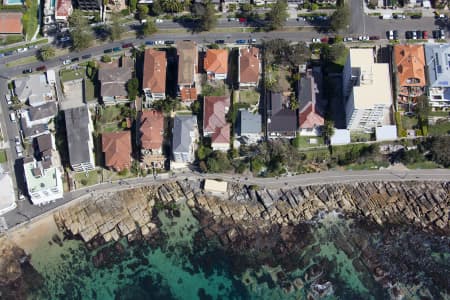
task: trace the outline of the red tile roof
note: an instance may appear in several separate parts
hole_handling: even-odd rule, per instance
[[[260,69],[259,49],[255,47],[248,48],[242,49],[241,48],[240,53],[239,70],[240,74],[239,83],[254,83],[258,82]]]
[[[131,135],[130,131],[121,131],[123,132],[118,132],[102,133],[102,150],[105,155],[105,165],[118,171],[122,170],[131,166],[131,155],[132,151],[131,142]]]
[[[313,128],[315,127],[324,125],[324,118],[317,113],[316,114],[315,108],[313,104],[315,104],[313,102],[309,102],[305,108],[300,112],[299,113],[299,120],[300,128]]]
[[[197,93],[196,88],[182,88],[180,92],[181,96],[181,100],[184,101],[193,101],[197,100]]]
[[[230,98],[227,96],[208,96],[204,98],[204,116],[203,127],[204,132],[208,133],[212,133],[211,138],[212,142],[225,142],[229,141],[230,137],[229,135],[230,131],[230,127],[226,120],[226,115],[230,107]]]
[[[226,74],[228,71],[228,51],[225,49],[208,49],[204,60],[204,68],[207,72],[211,72],[215,74]]]
[[[163,141],[164,125],[164,117],[162,113],[158,111],[154,110],[148,110],[142,112],[140,118],[141,145],[143,149],[159,150],[162,146]]]
[[[70,0],[57,0],[56,9],[56,18],[61,17],[66,18],[70,16],[73,10],[72,3],[72,1]]]
[[[166,65],[167,67],[166,53],[163,51],[158,51],[151,49],[147,49],[144,54],[143,85],[143,89],[149,89],[153,93],[165,93],[166,83]]]
[[[422,87],[426,86],[425,73],[425,56],[424,52],[423,45],[394,45],[394,54],[395,62],[397,67],[399,84],[401,86],[418,86]],[[412,79],[412,82],[409,81]]]
[[[23,29],[22,22],[22,13],[18,12],[10,12],[6,13],[0,13],[0,34],[21,34]]]

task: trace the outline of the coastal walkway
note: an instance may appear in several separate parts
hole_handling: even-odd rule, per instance
[[[161,184],[168,181],[183,180],[193,180],[214,179],[250,185],[257,185],[268,189],[285,188],[290,188],[298,186],[318,185],[361,182],[370,182],[381,181],[385,182],[406,181],[450,181],[450,169],[397,170],[389,169],[381,170],[345,171],[331,171],[279,177],[272,178],[246,177],[245,175],[231,174],[206,174],[189,171],[176,173],[172,175],[166,174],[159,175],[155,178],[151,176],[126,179],[110,182],[106,182],[92,186],[75,190],[64,194],[64,198],[53,203],[41,207],[32,205],[29,201],[18,201],[16,209],[4,215],[9,230],[15,229],[14,227],[26,225],[39,216],[50,214],[61,207],[70,205],[74,202],[89,198],[95,194],[109,192],[114,192],[148,185]]]

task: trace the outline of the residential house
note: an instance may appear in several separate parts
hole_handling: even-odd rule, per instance
[[[240,139],[243,143],[248,144],[256,143],[261,139],[262,135],[262,121],[260,113],[253,113],[246,109],[240,109],[238,113],[239,113],[237,122],[237,126],[236,134]]]
[[[32,75],[20,78],[15,79],[14,82],[15,87],[14,91],[18,98],[22,103],[28,102],[30,106],[38,106],[44,104],[49,101],[54,101],[54,99],[51,87],[47,82],[46,76],[43,74],[32,74]]]
[[[243,48],[239,50],[238,73],[238,77],[239,87],[242,88],[253,87],[257,87],[259,80],[261,65],[260,58],[259,49],[255,47],[251,47],[247,48]]]
[[[102,150],[104,154],[105,164],[106,167],[118,172],[130,168],[132,159],[131,132],[129,131],[122,131],[118,132],[106,132],[102,134]]]
[[[142,160],[146,168],[163,168],[165,159],[162,149],[163,145],[164,133],[164,117],[162,113],[156,110],[146,110],[141,112],[139,119],[139,131],[140,141]]]
[[[115,12],[119,12],[125,9],[127,9],[127,5],[125,0],[107,0],[106,5],[106,10],[112,11]],[[141,3],[140,1],[139,3]]]
[[[204,61],[204,68],[207,74],[208,80],[224,80],[227,78],[228,68],[228,51],[225,49],[208,49],[205,56]]]
[[[298,125],[297,114],[297,110],[289,108],[289,97],[285,96],[281,93],[273,92],[268,92],[266,97],[267,117],[267,134],[268,138],[291,138],[296,136]]]
[[[227,123],[226,116],[230,108],[230,98],[227,96],[207,96],[204,98],[203,113],[203,135],[211,138],[211,145],[214,150],[225,151],[229,150],[230,146],[230,125],[231,124]]]
[[[49,122],[54,118],[58,110],[56,102],[51,101],[39,106],[34,107],[30,107],[29,109],[22,112],[20,122],[23,137],[30,140],[38,136],[49,132],[48,127]]]
[[[99,70],[98,77],[100,84],[100,95],[103,103],[107,105],[127,102],[129,101],[127,88],[126,86],[128,82],[132,77],[133,69],[133,60],[129,57],[122,56],[120,60],[113,61],[112,63],[101,63]]]
[[[1,12],[0,15],[0,34],[22,34],[23,29],[22,20],[22,13],[20,12]]]
[[[0,194],[0,216],[10,211],[15,209],[17,206],[15,199],[16,201],[16,193],[14,189],[13,182],[10,174],[8,173],[0,173],[0,190],[2,191]]]
[[[56,3],[55,16],[55,20],[61,22],[68,22],[68,18],[69,18],[73,11],[72,2],[71,0],[57,0]]]
[[[197,44],[193,41],[177,41],[178,67],[178,87],[181,99],[184,102],[191,102],[197,100],[197,91],[195,85],[195,75],[198,69],[198,53]]]
[[[390,112],[392,105],[392,94],[390,81],[389,64],[385,63],[374,63],[374,54],[372,49],[357,49],[353,48],[349,50],[349,55],[343,70],[343,90],[347,129],[355,131],[360,131],[373,132],[375,127],[385,125],[390,125]]]
[[[89,110],[86,104],[82,106],[64,110],[69,157],[70,164],[73,170],[79,172],[91,170],[95,168],[95,163],[93,149],[94,151],[93,136],[92,138],[93,126]]]
[[[63,192],[62,175],[60,159],[57,150],[56,152],[55,142],[53,137],[50,133],[40,136],[35,139],[34,142],[35,153],[33,157],[26,157],[23,161],[24,172],[28,193],[33,204],[38,205],[44,205],[57,200],[63,198]]]
[[[178,163],[192,163],[195,159],[195,153],[199,136],[197,121],[197,116],[176,115],[174,119],[174,123],[172,131],[172,148],[173,160]]]
[[[159,51],[151,49],[146,49],[144,56],[143,81],[143,90],[145,94],[146,100],[150,101],[156,100],[165,99],[166,95],[165,93],[166,89],[166,69],[167,65],[166,54],[164,51]]]
[[[420,44],[409,44],[405,45],[394,45],[394,72],[396,73],[398,85],[398,104],[407,104],[415,102],[415,98],[423,94],[427,85],[425,75],[425,58],[423,46]]]
[[[305,136],[315,136],[320,135],[320,129],[324,124],[324,119],[323,108],[320,107],[320,90],[318,85],[321,81],[321,74],[320,69],[316,69],[314,73],[317,76],[313,76],[313,70],[309,68],[297,83],[297,92],[299,108],[299,134]]]
[[[440,109],[450,109],[450,44],[426,44],[425,47],[426,67],[428,82],[429,103],[433,109],[439,108]]]
[[[76,0],[77,4],[77,7],[82,10],[91,11],[98,10],[101,8],[102,4],[103,3],[99,0]]]

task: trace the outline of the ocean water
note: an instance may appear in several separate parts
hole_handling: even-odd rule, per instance
[[[186,205],[182,204],[180,208],[180,217],[170,218],[163,212],[159,213],[163,238],[156,243],[136,242],[129,244],[124,238],[118,245],[110,244],[92,251],[88,250],[83,243],[77,240],[64,240],[62,246],[45,240],[31,256],[31,264],[44,279],[42,286],[37,290],[29,291],[29,299],[288,299],[369,299],[389,299],[389,290],[375,279],[369,270],[354,262],[361,255],[356,249],[343,251],[343,244],[336,241],[338,237],[346,242],[352,239],[353,221],[333,214],[327,215],[322,219],[308,225],[311,229],[311,236],[302,251],[293,255],[292,262],[302,261],[298,265],[294,263],[288,267],[280,265],[270,266],[259,260],[252,261],[251,257],[241,258],[247,254],[228,251],[215,240],[200,243],[196,235],[199,229],[199,224]],[[423,288],[414,289],[410,286],[397,284],[408,299],[418,298],[425,293]],[[436,262],[445,268],[449,261],[448,253],[442,255],[442,249],[433,249]],[[100,267],[94,265],[93,260],[100,252],[105,253],[107,262]],[[367,233],[369,243],[369,235],[376,243],[380,238],[380,233]],[[315,272],[310,271],[319,266]]]

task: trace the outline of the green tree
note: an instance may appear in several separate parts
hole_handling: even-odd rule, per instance
[[[149,36],[157,32],[157,28],[155,22],[150,18],[146,18],[146,21],[142,24],[141,31],[142,36]]]
[[[417,96],[416,103],[414,109],[416,113],[422,120],[426,120],[428,117],[430,113],[431,109],[428,98],[426,95],[422,95],[418,97]]]
[[[346,56],[348,52],[348,50],[344,44],[342,43],[335,43],[329,47],[329,51],[327,53],[327,59],[328,61],[336,63],[338,61],[344,56]]]
[[[129,6],[130,12],[135,12],[137,7],[138,0],[129,0]]]
[[[141,21],[142,20],[146,19],[149,13],[149,6],[144,4],[139,4],[137,7],[138,13],[138,17]]]
[[[450,136],[437,136],[439,137],[434,137],[432,138],[431,147],[431,152],[433,161],[442,165],[446,168],[450,167]]]
[[[88,21],[84,16],[81,10],[75,9],[69,18],[69,24],[72,29],[71,34],[73,45],[73,50],[77,51],[85,49],[89,47],[94,39],[92,28],[89,26]]]
[[[345,5],[338,6],[338,7],[332,15],[331,18],[330,25],[332,30],[336,32],[346,29],[350,23],[350,10],[348,4],[343,4]]]
[[[251,171],[254,173],[260,173],[264,166],[264,162],[259,158],[257,157],[255,157],[251,159],[250,163]]]
[[[283,26],[288,16],[287,7],[288,9],[287,1],[285,0],[277,0],[275,4],[274,3],[271,9],[268,13],[267,12],[266,19],[268,22],[268,29],[270,30],[274,30],[281,29]]]
[[[55,55],[55,48],[50,45],[44,45],[44,46],[40,48],[38,54],[38,58],[42,60],[42,61],[46,61],[49,59],[54,57]]]
[[[217,23],[217,19],[216,12],[214,6],[210,0],[206,0],[205,2],[201,3],[195,3],[193,6],[193,13],[196,18],[197,18],[198,25],[197,30],[200,31],[209,31],[213,29],[216,25]]]
[[[181,12],[184,8],[183,4],[180,1],[176,0],[161,0],[161,5],[164,11],[168,12],[173,14],[173,13],[177,12]]]
[[[81,27],[83,27],[88,26],[88,21],[84,16],[82,11],[78,9],[74,9],[68,20],[70,28]]]
[[[200,114],[201,110],[201,105],[200,101],[197,100],[192,103],[190,107],[192,111],[192,113],[198,116]]]
[[[204,160],[211,154],[213,150],[212,149],[201,144],[200,144],[197,150],[197,156],[198,160]]]
[[[163,12],[163,10],[161,6],[160,0],[154,0],[151,6],[151,14],[154,16],[158,16],[162,14]]]
[[[253,8],[253,6],[249,3],[245,3],[240,6],[240,10],[245,13],[251,12]]]
[[[329,143],[334,133],[334,123],[333,121],[329,119],[325,119],[324,124],[322,128],[322,134],[326,143]]]
[[[112,16],[111,20],[112,22],[110,28],[110,38],[112,41],[119,40],[120,40],[123,32],[123,27],[121,26],[121,22],[120,17],[117,13],[113,13]]]
[[[135,77],[134,77],[128,81],[127,84],[127,89],[130,101],[131,100],[135,100],[136,96],[138,95],[139,83],[138,79]]]
[[[298,135],[293,139],[292,140],[292,144],[295,148],[299,148],[301,143],[300,138],[300,136]]]
[[[311,11],[314,11],[318,9],[319,7],[320,6],[316,3],[312,3],[310,7],[311,7]]]
[[[112,60],[112,58],[108,55],[104,55],[101,57],[101,61],[107,63],[111,62]]]

